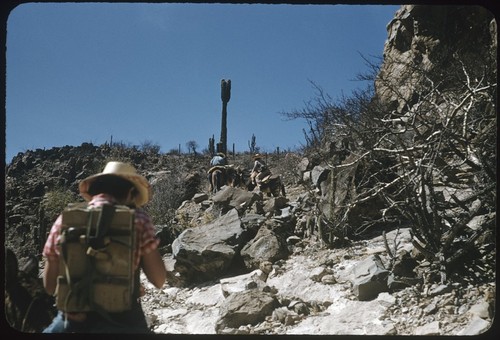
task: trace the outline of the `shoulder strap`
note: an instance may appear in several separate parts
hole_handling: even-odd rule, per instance
[[[94,235],[88,235],[88,242],[89,246],[95,249],[99,249],[104,248],[105,245],[104,238],[108,231],[114,214],[116,209],[114,205],[104,204],[101,208],[98,219],[96,229]],[[90,229],[86,232],[90,233]]]

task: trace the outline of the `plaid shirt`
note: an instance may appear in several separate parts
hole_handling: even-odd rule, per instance
[[[141,256],[149,253],[157,248],[160,241],[155,236],[155,229],[150,217],[142,209],[138,208],[135,211],[135,222],[137,242],[137,247],[135,251],[135,269],[139,267]],[[62,215],[59,215],[51,229],[43,250],[43,255],[47,258],[57,260],[60,255],[60,250],[57,245],[60,238],[60,234],[62,225]],[[87,204],[92,207],[98,207],[107,204],[116,204],[116,200],[111,196],[104,194],[100,194],[93,197],[91,201]]]

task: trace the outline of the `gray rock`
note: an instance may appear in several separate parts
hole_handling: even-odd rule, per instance
[[[227,278],[220,279],[222,294],[226,297],[233,293],[240,292],[250,289],[256,288],[262,290],[265,285],[265,283],[268,275],[259,269],[257,269],[249,273]]]
[[[354,293],[360,301],[370,300],[376,298],[378,294],[388,290],[387,283],[387,278],[389,274],[389,271],[385,269],[378,255],[371,255],[356,265],[353,269],[352,289]]]
[[[447,293],[451,291],[452,289],[452,287],[448,285],[439,285],[437,286],[432,288],[429,292],[429,296],[435,296]]]
[[[311,179],[314,186],[318,188],[320,187],[320,183],[326,180],[328,175],[330,171],[329,169],[323,166],[318,165],[313,168],[311,172]]]
[[[217,333],[221,333],[226,328],[236,328],[248,324],[253,325],[264,320],[266,316],[271,315],[273,311],[278,305],[277,301],[272,294],[263,292],[258,290],[249,290],[241,292],[237,292],[228,296],[220,306],[220,316],[216,323],[215,328]]]
[[[258,232],[256,236],[245,245],[240,252],[247,269],[258,269],[261,262],[266,261],[274,262],[281,259],[285,259],[289,254],[286,242],[282,237],[264,226]]]
[[[237,188],[233,187],[226,187],[216,193],[212,198],[214,204],[214,208],[224,213],[234,208],[239,211],[243,211],[251,206],[255,202],[262,199],[257,193],[251,192]]]
[[[267,200],[266,201],[263,207],[264,213],[268,213],[271,212],[273,213],[285,207],[289,200],[285,197],[279,196],[281,197],[273,197]]]
[[[311,169],[312,165],[312,164],[308,158],[306,157],[304,157],[297,166],[297,170],[298,174],[301,174]]]
[[[426,315],[435,313],[437,309],[437,307],[435,303],[431,303],[427,305],[423,310]]]
[[[325,284],[334,284],[338,282],[333,274],[326,274],[328,275],[324,275],[321,279],[321,282]]]
[[[194,195],[192,199],[195,203],[200,203],[208,199],[208,194],[204,193],[198,193]]]
[[[226,214],[210,223],[199,227],[187,229],[176,238],[172,244],[172,253],[176,261],[175,266],[175,270],[190,281],[209,280],[219,277],[224,274],[229,267],[234,257],[245,243],[248,232],[242,228],[237,211],[233,209]]]
[[[331,269],[323,267],[316,267],[318,268],[314,268],[310,273],[310,279],[316,282],[321,282],[323,277],[326,275],[331,274],[333,273]]]

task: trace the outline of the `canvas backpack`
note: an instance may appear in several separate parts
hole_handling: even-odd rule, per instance
[[[126,206],[116,205],[104,205],[100,207],[92,207],[82,203],[70,204],[62,213],[62,225],[60,241],[58,245],[60,250],[60,260],[56,294],[56,305],[58,309],[67,312],[80,312],[95,311],[105,313],[125,311],[131,309],[133,299],[138,297],[138,271],[134,269],[134,252],[136,248],[136,235],[134,227],[134,210]]]

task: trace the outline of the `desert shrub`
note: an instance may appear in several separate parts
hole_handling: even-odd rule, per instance
[[[52,190],[46,193],[41,205],[43,209],[45,218],[53,222],[65,207],[70,203],[78,201],[77,195],[68,189],[61,187],[57,187]]]
[[[167,175],[158,179],[152,183],[153,194],[152,199],[145,208],[150,215],[155,224],[169,224],[175,215],[175,210],[179,207],[183,200],[184,190],[184,180],[180,172],[172,172]]]
[[[385,68],[380,72],[376,62],[369,65],[373,74],[362,75],[359,79],[369,81],[366,89],[352,91],[352,95],[333,100],[317,86],[317,99],[308,103],[304,109],[286,113],[285,117],[306,119],[312,129],[307,137],[309,151],[319,155],[330,171],[329,201],[321,207],[323,230],[339,238],[363,236],[382,228],[401,224],[411,226],[413,244],[432,264],[433,270],[439,271],[441,283],[446,283],[448,276],[474,263],[470,257],[472,250],[492,248],[488,235],[494,232],[496,205],[496,114],[497,84],[496,59],[492,59],[489,28],[492,17],[465,28],[483,32],[477,36],[478,45],[468,50],[461,44],[440,45],[433,54],[433,67],[428,67],[413,59],[404,64],[385,56],[384,65],[396,64],[400,71],[397,78]],[[474,231],[468,227],[479,218],[484,220]],[[455,27],[460,27],[461,22],[454,22]],[[478,267],[469,269],[475,273]]]
[[[160,145],[156,144],[158,143],[153,143],[153,142],[149,140],[146,140],[141,143],[140,148],[143,152],[150,154],[158,154],[160,151]]]
[[[272,173],[280,175],[284,183],[294,184],[300,181],[300,176],[298,172],[297,173],[298,165],[302,158],[299,154],[293,152],[289,152],[289,153],[273,155],[271,158],[271,161],[269,165],[271,168]]]

